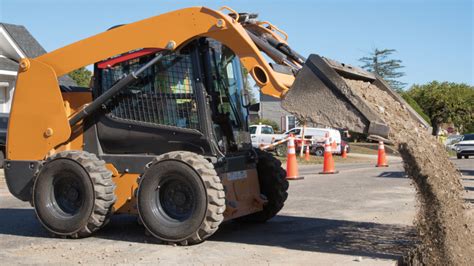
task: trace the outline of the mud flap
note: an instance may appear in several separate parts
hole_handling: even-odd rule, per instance
[[[379,77],[356,67],[347,65],[312,54],[309,57],[302,68],[297,75],[295,81],[282,102],[282,107],[302,120],[334,127],[339,128],[347,128],[356,132],[388,138],[390,130],[388,125],[380,118],[376,110],[372,110],[358,94],[357,96],[343,78],[360,80],[372,83],[372,84],[385,91],[397,101],[406,106],[409,110],[412,116],[422,124],[427,125],[427,123],[395,92]]]

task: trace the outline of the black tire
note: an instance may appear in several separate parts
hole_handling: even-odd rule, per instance
[[[0,169],[3,168],[4,168],[5,154],[3,149],[1,150],[0,151]]]
[[[140,217],[147,231],[152,235],[165,242],[183,245],[200,243],[210,236],[215,233],[224,218],[223,214],[225,210],[225,195],[224,188],[212,164],[200,155],[191,152],[177,151],[164,154],[154,159],[148,166],[139,181],[138,198],[138,209]]]
[[[457,154],[457,159],[462,159],[462,155],[461,154]]]
[[[288,144],[284,143],[282,144],[281,144],[277,146],[276,145],[275,151],[276,155],[282,157],[288,156],[287,155],[287,145]]]
[[[324,148],[322,147],[316,147],[314,150],[314,154],[317,156],[323,156],[324,154]]]
[[[469,159],[469,155],[465,155],[464,157],[465,159]]]
[[[240,222],[251,222],[262,223],[274,217],[283,207],[288,195],[287,191],[289,186],[289,184],[286,178],[286,171],[281,166],[281,162],[275,158],[272,154],[264,151],[256,150],[258,156],[257,169],[261,193],[266,197],[268,201],[264,206],[262,211],[245,216],[237,219]]]
[[[114,194],[115,185],[112,180],[112,172],[106,168],[104,160],[100,160],[93,154],[81,151],[66,151],[55,154],[47,159],[41,168],[36,178],[33,189],[33,197],[32,201],[38,218],[42,225],[50,232],[56,235],[74,238],[80,238],[89,236],[102,227],[107,224],[116,198]]]

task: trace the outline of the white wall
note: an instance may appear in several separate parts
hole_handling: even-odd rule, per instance
[[[11,100],[13,96],[13,93],[15,84],[16,76],[6,75],[0,75],[0,113],[8,113],[10,112],[11,104]]]

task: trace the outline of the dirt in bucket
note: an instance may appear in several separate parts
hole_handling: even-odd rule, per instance
[[[415,220],[419,241],[412,251],[403,258],[400,264],[419,265],[474,265],[474,245],[473,222],[466,214],[466,207],[463,197],[463,188],[460,182],[461,174],[449,159],[444,147],[428,132],[419,125],[410,115],[406,107],[394,99],[386,92],[367,82],[358,80],[344,79],[352,92],[362,98],[373,111],[379,114],[381,119],[390,127],[389,139],[397,146],[403,160],[406,173],[412,180],[417,190],[418,210]],[[305,100],[317,104],[325,101],[321,98],[307,96]],[[309,119],[315,121],[321,121],[322,111]],[[292,102],[283,104],[291,111],[291,106],[299,103]],[[341,125],[345,123],[339,117],[335,124]],[[290,101],[298,101],[295,97]]]

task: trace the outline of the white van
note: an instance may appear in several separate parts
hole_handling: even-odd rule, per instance
[[[336,141],[337,147],[333,153],[340,154],[342,150],[341,147],[342,141],[340,132],[338,130],[330,128],[318,128],[306,127],[304,133],[305,139],[311,139],[313,145],[317,143],[321,144],[324,143],[326,134],[327,134],[330,139],[330,142]],[[297,137],[302,138],[303,128],[301,127],[297,127],[285,132],[284,135],[287,135],[291,133]],[[297,140],[297,146],[300,146],[300,144]]]

